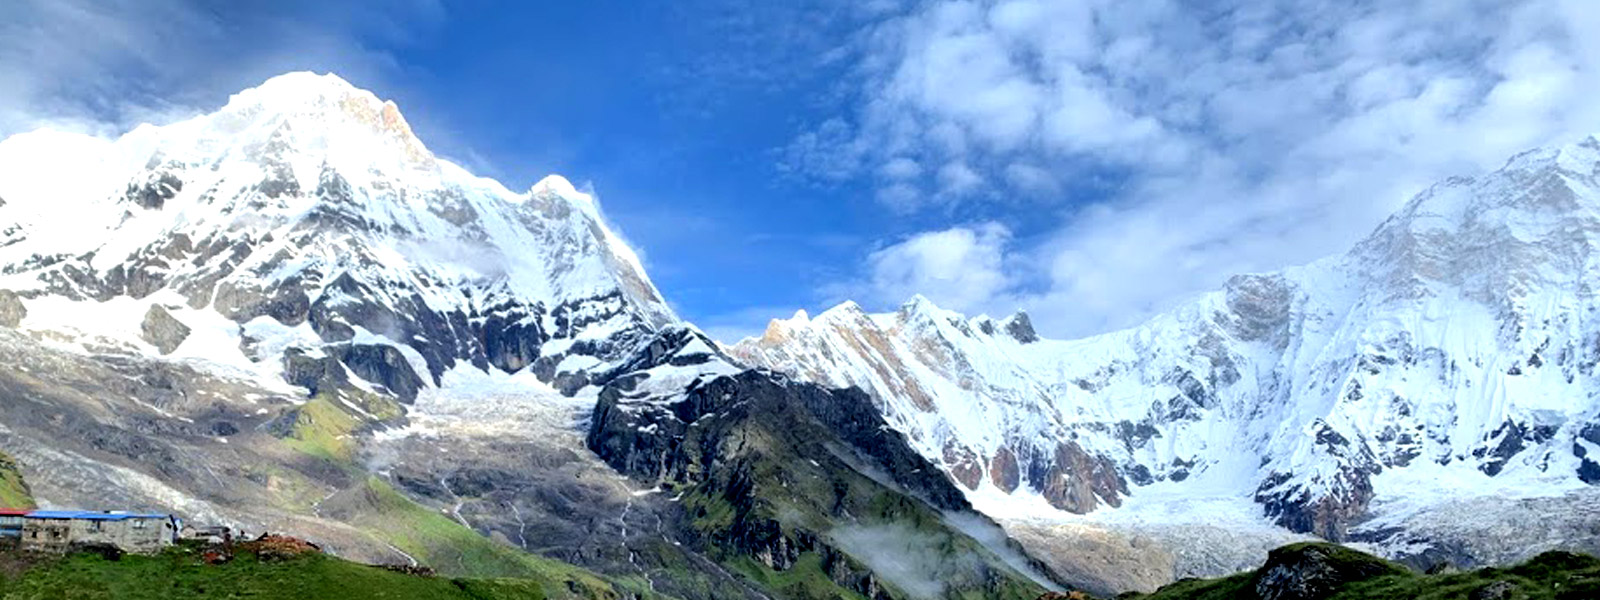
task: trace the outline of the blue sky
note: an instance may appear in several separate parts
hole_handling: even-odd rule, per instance
[[[1374,2],[1273,1],[1190,3],[1150,0],[835,1],[690,0],[681,2],[307,2],[11,0],[0,8],[0,136],[46,124],[113,135],[138,122],[170,120],[222,105],[228,94],[288,70],[332,71],[397,103],[430,148],[517,189],[553,172],[593,185],[609,217],[644,255],[653,278],[682,314],[723,338],[757,332],[766,320],[803,308],[814,312],[846,298],[886,311],[916,292],[957,310],[998,314],[1025,307],[1048,335],[1081,335],[1126,326],[1221,283],[1232,273],[1280,268],[1342,250],[1425,184],[1446,176],[1492,169],[1511,153],[1600,131],[1600,51],[1580,32],[1600,29],[1600,12],[1581,0]]]

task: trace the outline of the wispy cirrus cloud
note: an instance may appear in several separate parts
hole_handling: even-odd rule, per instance
[[[1131,324],[1193,292],[1217,286],[1229,273],[1274,269],[1339,251],[1431,180],[1493,168],[1512,153],[1600,131],[1600,45],[1590,33],[1600,24],[1600,5],[1577,0],[1354,2],[1287,0],[1195,4],[1165,0],[945,0],[906,10],[863,32],[855,101],[841,114],[802,133],[788,149],[786,167],[824,179],[865,182],[877,200],[902,215],[960,211],[1026,229],[1049,221],[1049,233],[1003,244],[1009,283],[979,302],[963,294],[943,301],[1001,311],[1025,305],[1051,333],[1083,334]],[[881,267],[872,257],[861,268],[869,274]]]

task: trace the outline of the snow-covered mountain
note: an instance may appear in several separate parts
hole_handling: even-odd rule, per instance
[[[552,597],[570,597],[599,580],[547,559],[570,561],[615,579],[600,597],[761,598],[793,596],[778,586],[798,580],[819,597],[894,598],[982,595],[1027,600],[1053,587],[953,485],[880,418],[867,397],[744,367],[671,311],[628,246],[607,226],[594,199],[555,175],[518,194],[433,155],[413,134],[396,107],[333,76],[295,72],[237,94],[217,112],[166,126],[143,126],[113,141],[43,130],[0,140],[0,441],[44,505],[170,510],[202,522],[298,534],[360,560],[424,562],[450,574],[481,576],[565,575],[566,584],[544,589]],[[913,561],[882,561],[884,540],[875,531],[934,547]]]
[[[1025,315],[967,318],[916,297],[892,314],[869,314],[853,303],[772,323],[764,336],[723,348],[674,315],[626,244],[607,226],[594,199],[555,175],[519,194],[432,155],[394,107],[332,75],[288,74],[234,96],[222,110],[168,126],[143,126],[113,141],[43,130],[0,140],[0,353],[0,449],[18,458],[50,500],[110,499],[324,536],[341,549],[389,553],[369,500],[376,483],[451,514],[455,523],[646,582],[663,570],[690,579],[658,582],[709,597],[762,594],[716,562],[753,560],[769,569],[810,568],[850,593],[899,598],[887,590],[940,580],[957,589],[1030,593],[1044,578],[968,512],[968,503],[1001,520],[1032,550],[1069,538],[1073,565],[1043,557],[1058,579],[1116,591],[1250,566],[1291,531],[1371,544],[1393,557],[1499,563],[1554,546],[1600,551],[1594,483],[1600,483],[1600,299],[1600,141],[1525,154],[1483,178],[1448,180],[1420,195],[1348,253],[1278,273],[1247,275],[1134,329],[1069,342],[1040,338]],[[1096,542],[1128,551],[1113,561],[1048,526],[1136,531],[1140,537]],[[877,564],[885,537],[942,549],[918,565]],[[1138,573],[1079,571],[1087,563],[1120,561]]]
[[[540,379],[569,390],[583,385],[676,318],[649,280],[634,253],[607,227],[593,198],[555,175],[518,194],[435,156],[416,138],[395,106],[332,75],[291,73],[236,95],[218,112],[167,126],[142,126],[114,141],[48,131],[18,135],[0,142],[0,286],[15,293],[26,313],[22,328],[83,334],[80,339],[232,364],[273,379],[287,371],[291,381],[314,388],[320,361],[341,360],[355,375],[410,398],[460,366],[514,372],[530,366]]]
[[[1219,499],[1233,517],[1267,519],[1293,531],[1377,543],[1395,555],[1465,554],[1464,561],[1501,559],[1492,552],[1415,533],[1435,508],[1479,499],[1504,509],[1520,500],[1588,494],[1600,479],[1600,373],[1600,298],[1600,142],[1592,137],[1574,145],[1519,155],[1491,175],[1445,181],[1419,195],[1347,253],[1276,273],[1236,276],[1218,290],[1132,329],[1071,341],[1040,339],[1022,313],[1003,320],[964,317],[916,297],[892,314],[868,314],[849,302],[809,319],[803,312],[729,348],[740,359],[833,386],[858,386],[872,394],[889,421],[963,486],[976,506],[998,517],[1030,516],[1072,522],[1071,512],[1104,521],[1155,511],[1180,522],[1224,519],[1207,502]],[[1552,544],[1595,545],[1595,536],[1530,527],[1501,532],[1505,544],[1527,553]],[[1462,523],[1510,522],[1486,508]]]

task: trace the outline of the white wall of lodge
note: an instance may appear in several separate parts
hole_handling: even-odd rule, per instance
[[[37,517],[30,515],[24,518],[19,545],[25,550],[60,553],[70,550],[74,544],[109,544],[131,553],[152,554],[174,543],[178,527],[175,519],[169,516],[142,515],[138,516],[116,515],[112,517]]]

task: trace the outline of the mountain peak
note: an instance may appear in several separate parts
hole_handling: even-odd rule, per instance
[[[259,85],[233,95],[226,106],[213,117],[212,124],[220,136],[235,136],[254,126],[267,127],[274,133],[297,127],[310,130],[310,134],[322,136],[376,134],[382,144],[399,148],[406,162],[415,167],[432,167],[436,165],[433,155],[422,144],[394,102],[381,99],[371,92],[357,87],[333,73],[292,72],[271,78]],[[362,143],[362,154],[371,154],[380,150]]]
[[[901,305],[898,311],[901,315],[909,317],[916,315],[931,315],[940,311],[941,309],[929,299],[925,296],[919,293],[914,295]]]
[[[1036,332],[1027,313],[1023,310],[1019,310],[1015,313],[1001,322],[1000,326],[1010,335],[1018,341],[1025,344],[1039,341],[1040,338]]]
[[[600,216],[599,206],[592,194],[579,190],[566,178],[557,174],[551,174],[542,179],[530,188],[529,194],[536,198],[551,198],[561,200],[580,209],[598,220]]]
[[[273,76],[257,86],[241,92],[235,96],[245,96],[252,95],[279,98],[318,96],[334,96],[352,92],[362,91],[338,75],[331,72],[320,74],[310,71],[295,71]]]
[[[818,316],[818,319],[841,319],[847,321],[853,321],[860,318],[863,318],[866,314],[865,310],[857,303],[851,300],[846,300],[841,302],[833,307],[826,310]]]
[[[564,197],[572,197],[582,195],[569,180],[559,174],[551,174],[542,179],[531,187],[530,192],[534,194],[552,194]]]
[[[236,325],[291,329],[310,323],[315,335],[257,352],[233,342],[204,357],[276,381],[285,355],[355,340],[409,350],[399,377],[420,373],[435,384],[459,364],[511,373],[536,367],[540,381],[586,382],[579,374],[622,359],[636,341],[677,320],[626,243],[608,227],[591,199],[558,175],[544,179],[532,192],[548,195],[538,203],[427,153],[395,106],[330,74],[290,73],[238,93],[220,110],[177,123],[141,127],[111,142],[44,133],[0,142],[1,175],[24,173],[29,177],[0,177],[0,191],[8,204],[0,214],[0,287],[63,303],[83,302],[64,314],[118,302],[188,306],[187,318],[232,320]],[[122,316],[111,315],[77,331],[118,340],[127,338]],[[399,380],[382,382],[387,389],[416,391],[418,384]],[[327,355],[344,361],[344,345]]]

